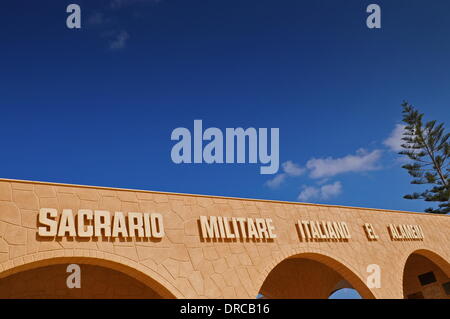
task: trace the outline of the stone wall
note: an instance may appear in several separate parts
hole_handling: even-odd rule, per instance
[[[255,298],[268,275],[283,260],[295,256],[308,256],[315,261],[327,263],[357,289],[369,291],[365,297],[388,298],[403,298],[403,272],[406,261],[413,252],[421,251],[446,272],[450,274],[450,217],[446,216],[320,205],[151,192],[7,180],[0,180],[0,279],[25,270],[54,264],[59,260],[63,263],[80,259],[94,265],[111,267],[145,283],[162,296],[182,298]],[[165,237],[160,241],[66,238],[48,240],[37,237],[38,217],[39,208],[73,209],[85,209],[130,212],[158,212],[164,216]],[[276,239],[272,241],[242,241],[238,240],[214,241],[203,240],[200,235],[198,220],[200,215],[213,216],[271,218],[275,227]],[[343,221],[348,223],[352,238],[347,241],[300,241],[296,225],[298,219],[310,220]],[[387,230],[387,224],[420,224],[425,234],[424,240],[392,241]],[[370,263],[380,265],[382,273],[382,287],[369,289],[365,286],[367,275],[367,267]],[[364,223],[371,223],[379,236],[377,241],[368,239],[363,227]]]

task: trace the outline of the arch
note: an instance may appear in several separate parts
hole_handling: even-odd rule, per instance
[[[446,298],[450,299],[450,295],[446,290],[445,285],[450,286],[450,263],[445,260],[442,256],[430,250],[424,249],[420,249],[414,251],[407,256],[403,264],[402,285],[404,298],[412,299],[419,298]]]
[[[352,284],[348,283],[345,279],[343,279],[337,283],[333,288],[330,294],[330,296],[339,291],[343,289],[351,289],[356,290],[350,285]]]
[[[299,251],[288,255],[283,258],[279,258],[276,263],[272,263],[270,267],[266,272],[266,275],[260,287],[260,292],[264,295],[264,291],[269,284],[270,277],[272,276],[283,263],[296,260],[306,260],[312,262],[309,266],[319,267],[319,265],[323,265],[329,270],[330,275],[332,271],[337,275],[333,278],[336,282],[331,285],[329,290],[324,298],[328,298],[335,289],[337,283],[343,280],[356,290],[364,299],[374,299],[375,295],[366,285],[354,269],[349,265],[337,257],[332,256],[325,252],[317,250],[318,251]],[[266,296],[270,298],[270,294]]]
[[[416,254],[424,256],[438,266],[446,275],[450,277],[450,262],[446,261],[441,255],[437,253],[427,249],[419,249],[412,252],[405,261],[405,266],[407,261],[407,260],[412,254]]]
[[[118,255],[115,260],[104,258],[80,256],[46,257],[41,254],[41,256],[34,256],[34,261],[26,263],[15,263],[18,265],[7,269],[0,273],[0,279],[26,271],[49,266],[64,264],[83,264],[104,267],[124,274],[136,280],[150,288],[163,298],[168,299],[182,298],[182,295],[169,283],[153,271],[135,262],[129,261],[126,263],[122,262]]]
[[[338,289],[332,292],[328,298],[329,299],[360,299],[362,298],[359,293],[355,289],[351,288],[340,288],[342,289]]]
[[[163,297],[150,287],[142,282],[122,272],[101,266],[95,265],[76,263],[78,264],[57,264],[40,267],[16,273],[1,279],[0,280],[0,299],[41,299],[45,298],[58,299],[132,299],[161,299]]]

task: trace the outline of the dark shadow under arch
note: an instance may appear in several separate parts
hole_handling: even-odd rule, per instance
[[[57,257],[36,261],[15,267],[1,274],[0,282],[0,286],[10,278],[27,272],[31,272],[35,270],[41,270],[47,267],[51,271],[49,268],[56,266],[62,266],[72,264],[77,264],[81,266],[87,265],[90,271],[97,268],[103,268],[104,272],[108,272],[110,275],[114,273],[119,273],[143,285],[142,289],[148,288],[148,292],[152,291],[156,294],[149,293],[149,298],[153,298],[176,299],[175,295],[172,293],[165,287],[154,279],[138,270],[126,265],[116,262],[99,258],[87,257]],[[109,296],[105,296],[104,298],[109,298]]]
[[[374,295],[357,274],[342,263],[331,257],[321,253],[301,253],[286,258],[276,265],[270,272],[264,281],[259,292],[267,298],[290,298],[294,299],[311,298],[315,299],[320,298],[326,299],[336,290],[336,286],[343,280],[356,290],[364,299],[374,299]]]
[[[421,249],[413,252],[409,255],[404,264],[402,281],[404,298],[409,299],[450,299],[450,265],[446,260],[436,253],[429,250]]]

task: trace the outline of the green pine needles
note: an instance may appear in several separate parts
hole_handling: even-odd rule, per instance
[[[413,178],[410,184],[425,185],[430,185],[428,189],[420,193],[417,192],[404,196],[405,199],[420,199],[430,202],[439,202],[438,208],[429,208],[424,211],[437,214],[446,214],[450,212],[450,148],[449,139],[450,133],[445,133],[444,123],[438,124],[435,121],[423,122],[424,115],[407,102],[402,103],[403,111],[403,121],[406,125],[404,130],[403,137],[404,144],[401,145],[403,149],[399,154],[407,156],[410,161],[403,166]]]

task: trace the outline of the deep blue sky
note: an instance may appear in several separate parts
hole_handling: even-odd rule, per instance
[[[450,123],[450,37],[449,0],[401,0],[391,1],[333,0],[227,1],[163,0],[156,3],[150,0],[68,1],[16,1],[1,2],[0,99],[1,177],[81,184],[295,201],[306,186],[318,190],[324,185],[340,185],[340,189],[327,198],[319,195],[309,198],[311,202],[419,211],[428,206],[420,202],[401,199],[405,193],[416,190],[395,154],[383,142],[401,120],[401,103],[405,98],[426,114],[427,118]],[[288,177],[277,188],[265,185],[273,176],[259,175],[259,165],[176,165],[170,160],[171,130],[180,126],[192,128],[194,119],[202,119],[205,127],[280,127],[280,161],[293,161],[302,169],[311,158],[344,158],[362,148],[368,153],[378,151],[379,157],[373,164],[376,170],[340,173],[325,180],[311,178],[308,171],[297,177]],[[82,9],[82,30],[70,30],[65,27],[66,7],[71,2],[80,4]],[[365,8],[371,3],[378,3],[382,9],[382,30],[367,29]],[[117,49],[110,46],[122,33],[126,38]]]

